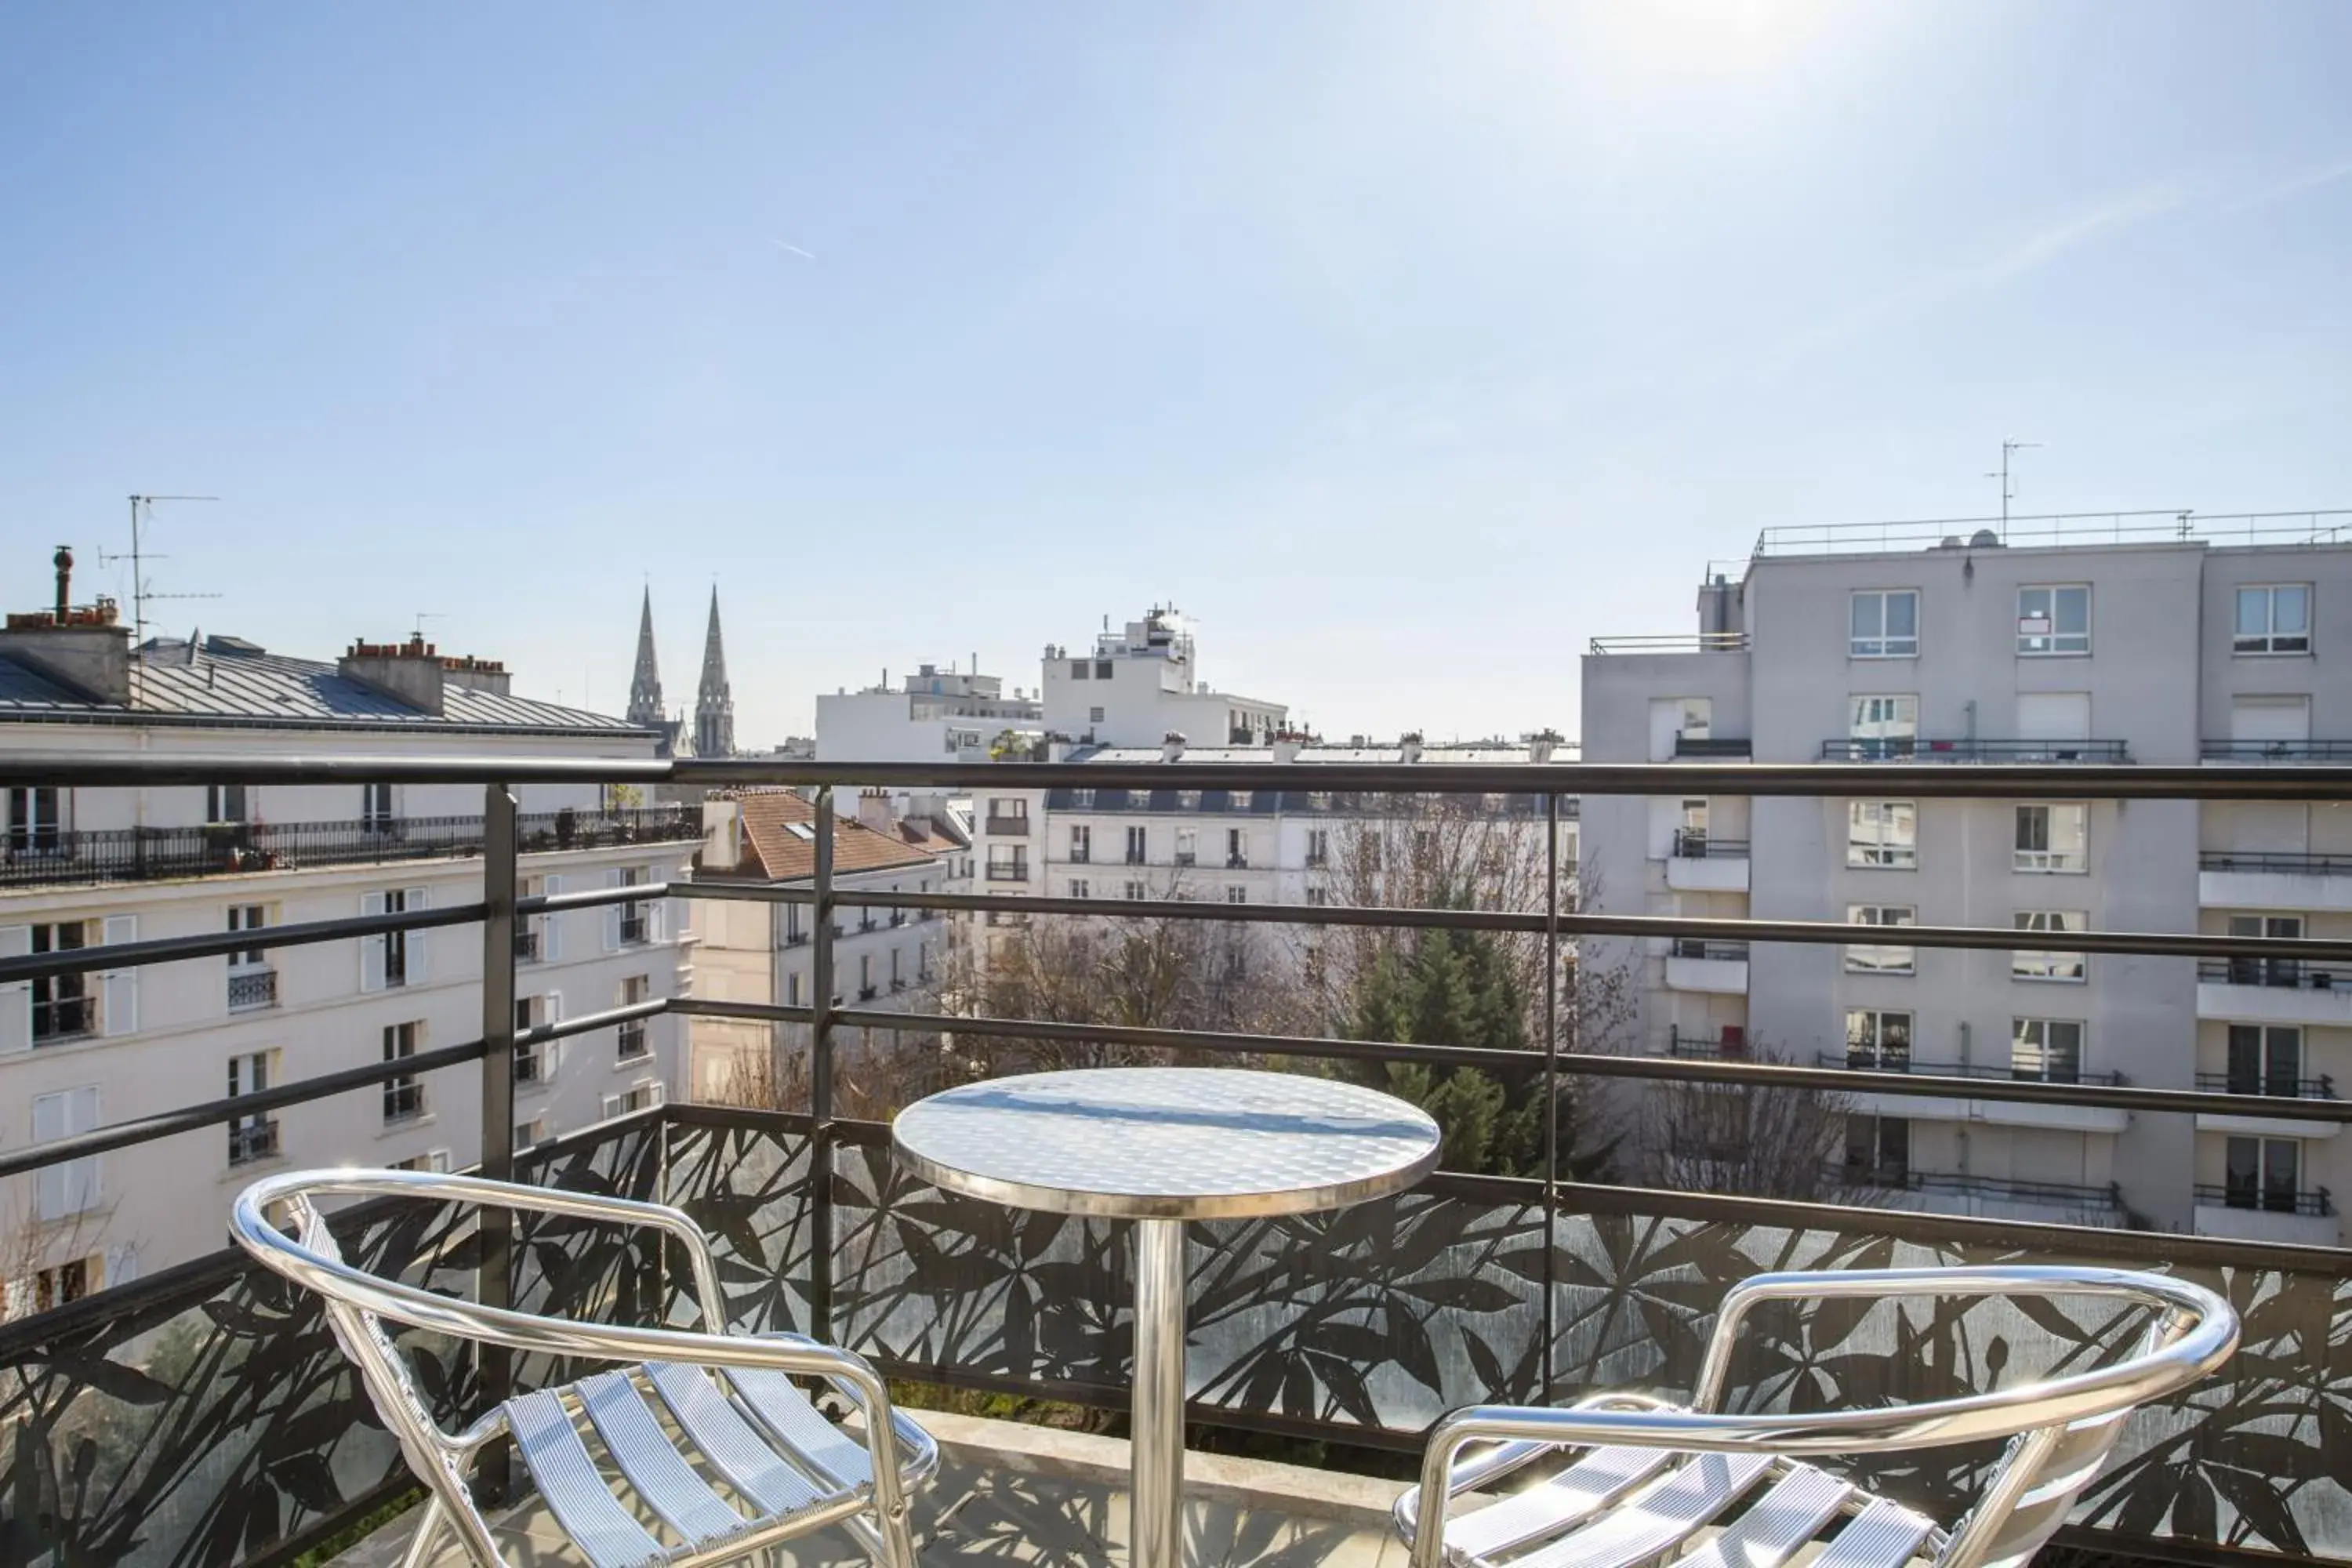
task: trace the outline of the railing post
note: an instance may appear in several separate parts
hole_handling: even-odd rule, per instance
[[[813,997],[810,1059],[812,1132],[810,1178],[812,1188],[811,1332],[820,1340],[833,1343],[833,1068],[832,1038],[835,988],[833,938],[835,842],[835,802],[830,785],[819,787],[816,797],[812,944]]]
[[[1559,1163],[1559,822],[1558,795],[1546,793],[1547,851],[1545,963],[1545,1141],[1542,1352],[1542,1403],[1550,1404],[1555,1391],[1555,1344],[1557,1330],[1556,1270]],[[1501,1390],[1494,1397],[1508,1397]]]
[[[482,1037],[487,1047],[482,1059],[480,1173],[490,1180],[513,1179],[513,1095],[516,1034],[516,921],[518,830],[516,799],[505,784],[494,784],[486,787],[483,852],[484,889],[482,993]],[[512,1216],[505,1208],[487,1205],[480,1211],[477,1300],[485,1306],[505,1308],[512,1305]],[[512,1393],[512,1352],[504,1347],[478,1345],[481,1394],[486,1408],[503,1403]],[[476,1471],[482,1491],[491,1500],[503,1500],[509,1490],[509,1452],[503,1440],[483,1452]]]

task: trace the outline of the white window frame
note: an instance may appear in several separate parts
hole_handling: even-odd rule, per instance
[[[1915,756],[1917,747],[1919,699],[1916,693],[1854,693],[1848,699],[1848,754],[1864,760]]]
[[[1921,591],[1915,588],[1874,588],[1852,591],[1849,596],[1848,639],[1850,658],[1917,658],[1920,645]],[[1906,597],[1912,604],[1912,630],[1907,634],[1889,633],[1889,610],[1895,601]],[[1855,615],[1865,601],[1876,600],[1875,632],[1858,630]]]
[[[1916,1013],[1907,1009],[1854,1007],[1844,1010],[1846,1057],[1850,1064],[1862,1060],[1875,1068],[1884,1068],[1899,1060],[1902,1070],[1908,1070],[1916,1045]],[[1901,1047],[1897,1050],[1889,1047],[1890,1021],[1900,1020]]]
[[[1909,976],[1916,973],[1916,949],[1912,944],[1881,943],[1851,944],[1843,949],[1843,969],[1851,973]],[[1865,905],[1848,905],[1847,919],[1851,925],[1881,928],[1915,926],[1917,922],[1916,906]],[[1873,955],[1885,955],[1874,963]]]
[[[1919,865],[1917,803],[1907,800],[1857,799],[1849,801],[1849,819],[1846,864],[1849,868],[1877,870],[1916,870]],[[1857,836],[1865,813],[1874,807],[1888,829],[1907,819],[1909,826],[1908,843],[1897,842],[1885,837],[1869,840]]]
[[[1238,885],[1231,885],[1225,889],[1225,900],[1230,904],[1245,904],[1247,900],[1247,888]]]
[[[2089,804],[2080,802],[2021,803],[2015,807],[2012,868],[2019,873],[2035,875],[2085,875],[2089,869]],[[2059,812],[2080,813],[2080,849],[2070,863],[2070,851],[2052,847],[2055,841]],[[2042,847],[2032,847],[2018,844],[2017,839],[2027,837],[2026,825],[2031,812],[2044,813],[2041,832]]]
[[[2020,949],[2011,951],[2011,974],[2013,979],[2040,984],[2085,984],[2087,980],[2087,955],[2084,952],[2058,949]],[[2087,930],[2087,911],[2035,910],[2013,911],[2013,927],[2017,931],[2063,935],[2071,931],[2079,935]]]
[[[42,1222],[67,1220],[103,1206],[102,1155],[89,1155],[44,1166],[36,1174],[36,1218]],[[89,1083],[31,1097],[31,1139],[36,1145],[97,1131],[101,1121],[101,1088]]]
[[[68,849],[72,791],[58,786],[31,785],[8,788],[5,853],[13,858],[63,855]]]
[[[2012,1020],[2011,1067],[2011,1077],[2031,1081],[2077,1083],[2084,1081],[2084,1059],[2087,1054],[2087,1026],[2085,1020],[2015,1016]],[[2074,1065],[2071,1076],[2053,1077],[2050,1065],[2058,1050],[2059,1031],[2072,1031]],[[2034,1060],[2039,1066],[2030,1068],[2027,1061]]]
[[[2088,583],[2021,584],[2017,590],[2017,620],[2016,654],[2021,658],[2055,658],[2084,657],[2092,653],[2092,591]],[[2082,597],[2083,619],[2080,631],[2062,630],[2059,624],[2060,595],[2079,593]],[[2043,595],[2042,616],[2030,613],[2029,595]],[[2043,630],[2028,632],[2029,625],[2046,626]]]
[[[2231,634],[2233,657],[2309,657],[2313,650],[2313,612],[2315,600],[2315,585],[2310,582],[2239,584],[2233,592]],[[2278,629],[2277,595],[2283,592],[2299,593],[2303,598],[2303,626],[2299,632],[2282,632]],[[2263,595],[2265,631],[2251,635],[2241,629],[2246,595]],[[2283,642],[2291,642],[2295,646],[2281,646]]]

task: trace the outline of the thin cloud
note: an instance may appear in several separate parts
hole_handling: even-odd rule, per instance
[[[814,262],[817,258],[812,252],[779,239],[771,238],[771,243],[779,248]]]
[[[2289,176],[2266,186],[2260,187],[2220,209],[2226,213],[2237,213],[2289,200],[2352,178],[2352,157],[2347,157]]]

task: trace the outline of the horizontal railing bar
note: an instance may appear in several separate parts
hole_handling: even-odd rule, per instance
[[[470,923],[481,920],[484,905],[472,903],[178,937],[169,937],[0,959],[0,984],[75,973],[92,973],[217,956],[252,950],[298,946],[402,931]]]
[[[328,1073],[293,1083],[99,1128],[89,1132],[39,1143],[0,1157],[0,1179],[60,1163],[199,1130],[235,1120],[378,1085],[392,1079],[410,1077],[480,1059],[486,1052],[485,1041],[478,1039],[400,1058]]]
[[[992,913],[1028,913],[1120,919],[1171,919],[1222,922],[1476,931],[1542,936],[1548,918],[1539,912],[1332,905],[1232,904],[1205,900],[1116,900],[839,889],[831,896],[836,905]],[[1779,942],[1842,945],[1893,945],[2004,951],[2019,950],[2021,936],[2053,937],[2002,928],[1924,926],[1860,927],[1841,921],[1782,921],[1563,912],[1556,920],[1562,934],[1709,938],[1736,942]],[[2192,933],[2064,932],[2063,951],[2148,956],[2266,957],[2278,960],[2352,961],[2352,939],[2257,937]],[[814,901],[810,889],[773,884],[713,881],[665,884],[642,895],[805,905]]]
[[[165,756],[133,754],[67,760],[15,754],[0,758],[0,784],[103,788],[176,784],[354,782],[453,783],[644,782],[709,786],[920,785],[1045,789],[1065,784],[1123,789],[1232,788],[1413,795],[1526,794],[1674,795],[1688,792],[1772,796],[2027,799],[2352,799],[2352,768],[2326,763],[2284,769],[2254,764],[2014,764],[1979,771],[1940,764],[1696,763],[834,763],[755,759],[592,759],[341,756],[261,758],[235,754]]]

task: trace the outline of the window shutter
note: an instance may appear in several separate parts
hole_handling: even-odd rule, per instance
[[[551,1026],[562,1022],[563,1017],[563,994],[559,991],[551,991],[542,996],[542,1018],[545,1023]],[[558,1039],[548,1041],[541,1046],[540,1052],[545,1076],[551,1078],[560,1065],[563,1042]]]
[[[622,1105],[621,1097],[608,1094],[601,1097],[601,1119],[610,1120],[621,1114]]]
[[[360,985],[362,993],[379,992],[385,989],[386,938],[381,934],[364,936],[360,939],[361,975]],[[363,892],[361,899],[362,916],[376,916],[385,913],[385,895],[381,891]]]
[[[139,1027],[138,971],[134,968],[104,972],[102,978],[101,1003],[101,1033],[107,1037],[134,1033]],[[137,942],[137,917],[133,915],[108,915],[103,923],[103,944],[109,947]]]
[[[406,952],[406,985],[415,986],[426,984],[429,978],[427,960],[427,931],[412,930],[404,933]],[[422,910],[430,907],[429,889],[411,888],[404,891],[404,907],[407,911]]]
[[[543,962],[552,962],[561,958],[561,934],[563,923],[562,917],[555,912],[548,912],[541,915],[541,954]],[[563,878],[552,875],[544,878],[544,890],[550,898],[563,891]]]
[[[647,941],[654,943],[660,943],[664,939],[667,900],[653,900],[646,906]]]
[[[604,906],[604,946],[606,952],[617,952],[621,950],[622,905],[615,903]],[[606,870],[604,880],[606,888],[617,888],[623,885],[623,876],[620,868]]]
[[[0,1057],[28,1051],[32,1045],[31,999],[32,987],[30,981],[17,981],[0,986]],[[16,958],[29,956],[31,942],[29,925],[0,926],[0,958]]]

